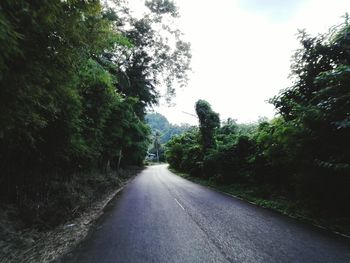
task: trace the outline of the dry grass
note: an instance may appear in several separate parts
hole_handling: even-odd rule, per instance
[[[89,230],[96,220],[104,213],[104,209],[109,202],[116,196],[131,179],[125,179],[120,181],[118,189],[115,189],[103,195],[103,197],[96,201],[87,209],[74,219],[59,225],[52,229],[46,230],[39,230],[33,227],[29,228],[25,228],[23,223],[18,219],[19,213],[17,209],[12,206],[8,206],[0,208],[0,262],[6,263],[31,262],[50,262],[69,251],[87,236]]]

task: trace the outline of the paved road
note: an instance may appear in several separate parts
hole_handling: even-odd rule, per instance
[[[148,167],[130,183],[115,202],[98,227],[85,242],[72,253],[61,260],[62,263],[77,262],[85,263],[94,262],[98,263],[117,262],[308,262],[350,262],[350,243],[348,239],[337,236],[317,228],[303,224],[272,211],[254,206],[245,202],[192,183],[175,175],[168,171],[165,165]]]

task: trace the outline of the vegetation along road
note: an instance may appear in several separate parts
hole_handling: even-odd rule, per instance
[[[103,263],[110,262],[350,262],[350,240],[302,223],[272,211],[251,204],[193,183],[179,177],[168,171],[166,165],[156,165],[146,169],[126,188],[97,228],[83,244],[70,254],[60,260],[60,262],[99,262]]]

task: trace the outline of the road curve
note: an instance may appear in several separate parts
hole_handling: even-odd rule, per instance
[[[95,230],[78,248],[58,261],[64,263],[74,263],[155,262],[333,262],[350,262],[350,240],[297,221],[267,209],[260,208],[240,200],[193,183],[179,177],[168,171],[166,165],[158,165],[149,167],[136,177],[123,191]]]

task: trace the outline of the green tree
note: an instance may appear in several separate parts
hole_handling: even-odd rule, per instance
[[[220,122],[219,115],[212,110],[210,104],[207,102],[203,100],[198,100],[195,105],[195,109],[199,120],[199,127],[201,134],[201,136],[203,151],[205,153],[210,149],[216,149],[215,130],[220,126]]]
[[[141,19],[133,17],[131,13],[121,5],[115,10],[110,12],[108,16],[112,20],[117,18],[117,23],[123,25],[118,28],[132,43],[132,48],[124,48],[119,46],[111,53],[104,55],[104,62],[109,61],[113,61],[118,65],[117,70],[113,70],[118,74],[120,80],[118,89],[121,93],[138,99],[135,110],[139,117],[144,118],[146,108],[151,106],[157,103],[160,96],[160,91],[156,88],[164,84],[167,88],[165,95],[169,101],[174,94],[176,86],[184,86],[187,82],[187,75],[190,68],[189,66],[191,58],[190,49],[190,44],[181,39],[182,35],[178,28],[174,28],[172,21],[177,18],[177,8],[173,1],[163,0],[145,1],[148,9]]]
[[[296,176],[298,194],[317,203],[315,207],[326,207],[340,211],[339,207],[344,206],[344,200],[350,198],[345,188],[349,186],[348,176],[350,169],[350,143],[348,139],[350,135],[349,115],[350,109],[350,92],[349,88],[350,78],[350,48],[350,31],[349,20],[347,16],[344,23],[331,29],[329,33],[313,37],[302,31],[299,36],[301,47],[295,54],[292,66],[293,85],[274,98],[272,102],[285,120],[287,125],[297,127],[300,131],[299,136],[294,141],[294,145],[298,146],[301,154],[295,157],[299,167]],[[332,202],[324,192],[326,188],[332,197]]]
[[[199,141],[199,132],[197,128],[192,128],[182,134],[174,136],[166,145],[166,159],[172,168],[176,169],[180,171],[187,172],[194,176],[199,176],[202,174],[203,164],[203,155],[201,147]]]
[[[39,175],[53,169],[64,169],[74,167],[72,160],[77,160],[84,150],[81,137],[81,117],[84,102],[77,87],[80,85],[79,72],[91,58],[98,56],[105,50],[110,49],[106,40],[116,39],[118,34],[113,31],[111,25],[101,17],[102,7],[98,1],[82,3],[71,1],[26,1],[2,1],[0,5],[0,19],[2,25],[0,35],[0,45],[3,50],[0,55],[0,64],[1,70],[0,87],[0,159],[1,165],[4,169],[4,192],[10,191],[16,199],[16,189],[21,189],[20,185],[48,179]],[[23,169],[33,172],[33,176],[24,175]],[[118,41],[113,42],[118,45]]]
[[[153,146],[156,151],[156,155],[157,161],[158,163],[160,159],[159,154],[160,154],[159,152],[161,147],[160,140],[160,134],[159,132],[155,132],[154,137]]]

